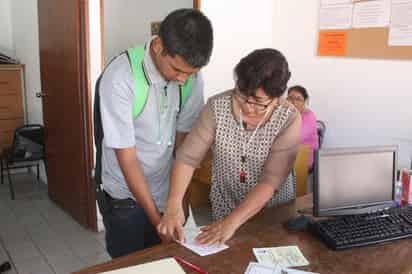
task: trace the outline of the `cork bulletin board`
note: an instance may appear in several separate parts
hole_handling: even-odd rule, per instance
[[[329,0],[321,1],[319,16],[319,33],[318,56],[332,56],[385,59],[412,59],[412,0],[367,0],[361,1]]]

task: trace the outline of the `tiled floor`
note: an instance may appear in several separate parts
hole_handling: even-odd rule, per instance
[[[7,180],[0,188],[0,264],[5,261],[10,261],[13,268],[6,274],[61,274],[65,274],[111,259],[105,250],[104,232],[95,233],[85,229],[74,221],[71,217],[50,201],[47,195],[47,186],[41,183],[37,183],[31,174],[16,174],[12,177],[16,193],[16,200],[11,201]],[[198,225],[204,225],[210,222],[210,212],[208,208],[194,210],[195,219]]]
[[[67,274],[85,267],[109,260],[109,255],[105,252],[104,241],[104,233],[95,233],[85,229],[77,223],[68,215],[48,199],[46,186],[35,181],[34,177],[27,174],[17,174],[12,176],[16,192],[16,200],[11,201],[7,180],[4,185],[0,185],[0,263],[7,260],[12,264],[13,268],[10,274],[41,274],[58,273]]]

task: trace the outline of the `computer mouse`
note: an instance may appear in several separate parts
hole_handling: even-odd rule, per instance
[[[309,217],[303,215],[299,215],[298,217],[291,219],[287,222],[287,228],[290,230],[298,231],[303,230],[305,230],[309,229],[309,225],[312,223],[312,219]]]

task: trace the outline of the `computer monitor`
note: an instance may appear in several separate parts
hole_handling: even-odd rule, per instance
[[[315,152],[314,179],[314,216],[329,216],[355,214],[371,212],[393,206],[394,188],[397,165],[397,146],[376,146],[374,147],[348,148],[338,148],[322,149]]]

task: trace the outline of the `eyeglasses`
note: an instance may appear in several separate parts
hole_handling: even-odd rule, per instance
[[[260,103],[251,101],[245,96],[241,95],[239,91],[235,91],[234,94],[236,99],[242,104],[248,104],[249,106],[253,106],[256,111],[261,112],[265,111],[270,104],[272,103],[273,99],[269,99],[271,100],[267,103]]]
[[[288,101],[295,102],[304,102],[304,98],[297,96],[288,96],[287,99]]]

